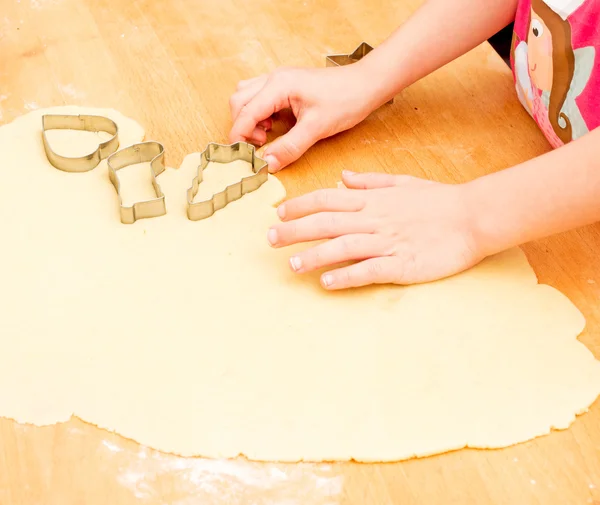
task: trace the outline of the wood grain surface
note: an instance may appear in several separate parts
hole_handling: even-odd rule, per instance
[[[112,107],[144,124],[148,138],[162,141],[167,149],[169,166],[178,166],[185,154],[203,149],[209,141],[225,142],[230,125],[228,99],[238,81],[282,66],[323,66],[325,54],[350,51],[363,40],[376,46],[419,5],[419,0],[219,0],[0,0],[0,123],[6,123],[34,108],[65,104]],[[0,505],[135,504],[235,504],[240,503],[314,504],[546,504],[567,505],[600,503],[600,401],[579,418],[571,428],[509,449],[493,451],[468,450],[396,464],[374,465],[345,464],[287,465],[180,458],[159,453],[74,419],[62,425],[38,428],[0,419]],[[291,196],[323,186],[333,187],[343,168],[413,174],[443,181],[462,181],[510,166],[548,150],[547,143],[517,101],[510,73],[503,61],[486,44],[403,92],[392,106],[384,106],[353,130],[320,143],[280,177]],[[563,291],[583,312],[589,324],[581,339],[600,359],[600,227],[594,226],[528,245],[524,248],[541,280]]]

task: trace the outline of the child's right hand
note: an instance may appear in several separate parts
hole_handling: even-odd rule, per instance
[[[290,107],[297,120],[296,125],[287,133],[270,144],[262,157],[268,162],[270,172],[277,172],[299,158],[317,141],[353,127],[367,117],[379,104],[373,89],[373,81],[358,62],[348,66],[318,69],[296,68],[281,68],[270,74],[240,82],[230,101],[230,106],[233,124],[230,134],[230,142],[246,141],[262,146],[266,141],[266,130],[270,129],[272,114]]]

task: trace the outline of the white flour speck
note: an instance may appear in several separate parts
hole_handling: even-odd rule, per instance
[[[281,470],[277,468],[272,468],[271,467],[270,472],[271,477],[277,478],[279,479],[286,480],[287,478],[287,474]]]
[[[85,94],[77,90],[72,83],[65,85],[60,85],[58,86],[62,94],[66,97],[73,99],[81,99],[85,98]]]
[[[536,481],[533,479],[531,479],[530,482],[533,486],[534,485],[536,484]]]
[[[59,3],[59,0],[29,0],[30,6],[33,9],[39,10],[47,7],[51,5],[55,5]]]
[[[103,440],[102,443],[105,447],[107,447],[110,451],[115,452],[121,452],[123,449],[112,443],[105,440]]]
[[[127,472],[118,476],[117,479],[124,487],[128,488],[132,491],[136,498],[144,499],[148,497],[148,493],[143,491],[143,489],[149,487],[144,482],[145,474],[141,472]]]
[[[34,102],[27,102],[24,104],[24,108],[27,110],[31,111],[39,109],[39,104],[38,106],[37,102],[33,101]]]

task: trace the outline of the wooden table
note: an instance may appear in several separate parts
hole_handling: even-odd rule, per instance
[[[377,45],[419,5],[419,0],[282,0],[168,0],[2,0],[0,8],[0,124],[38,107],[65,104],[109,106],[135,118],[147,128],[147,135],[166,144],[171,164],[177,166],[186,153],[201,150],[210,141],[225,141],[230,125],[228,99],[238,81],[283,65],[323,66],[325,54],[350,51],[363,39]],[[396,464],[274,465],[178,458],[162,454],[75,420],[59,426],[35,428],[0,419],[0,504],[180,504],[294,503],[419,504],[573,504],[600,503],[600,406],[599,402],[569,430],[501,451],[464,451]],[[515,164],[548,150],[548,145],[517,101],[509,70],[487,44],[405,91],[392,106],[385,106],[352,131],[320,143],[281,177],[291,195],[324,186],[333,186],[343,168],[415,174],[443,181],[462,181]],[[566,293],[584,313],[589,324],[581,339],[600,359],[600,228],[596,226],[532,244],[525,249],[541,280]]]

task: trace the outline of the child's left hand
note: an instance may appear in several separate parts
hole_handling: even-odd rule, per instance
[[[412,284],[430,281],[453,275],[478,263],[485,256],[478,243],[473,211],[469,208],[464,185],[448,185],[411,177],[377,173],[365,174],[346,173],[342,176],[346,188],[321,190],[284,202],[277,211],[282,222],[269,230],[268,239],[273,247],[282,247],[296,243],[330,239],[293,256],[290,260],[290,267],[299,274],[349,261],[359,262],[327,272],[321,276],[321,284],[327,289],[340,289],[378,283]]]

